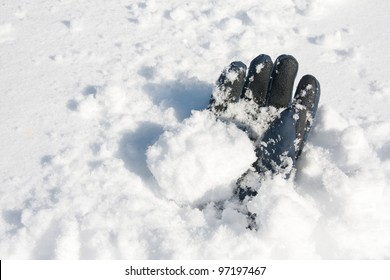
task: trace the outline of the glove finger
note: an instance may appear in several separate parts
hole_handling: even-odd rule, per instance
[[[229,103],[238,102],[244,84],[246,73],[247,68],[245,64],[239,61],[235,61],[230,64],[227,68],[225,68],[217,81],[216,86],[213,91],[209,104],[209,109],[217,113],[226,110]]]
[[[297,88],[294,98],[294,105],[295,109],[298,114],[298,119],[296,125],[296,158],[298,158],[301,153],[308,134],[312,126],[317,110],[320,97],[320,85],[317,79],[313,76],[309,75],[305,75],[300,81]]]
[[[258,172],[264,172],[271,171],[272,174],[280,174],[285,178],[289,178],[289,177],[295,166],[295,149],[294,145],[295,135],[295,122],[294,116],[295,112],[293,108],[290,107],[282,112],[280,116],[272,123],[262,138],[260,146],[256,150],[258,160],[255,167]]]
[[[267,95],[273,64],[271,59],[268,55],[262,54],[252,60],[249,68],[247,77],[244,86],[241,98],[244,98],[248,100],[254,100],[260,107],[266,106]]]
[[[272,72],[270,86],[268,92],[268,106],[273,106],[277,108],[287,107],[291,105],[292,94],[294,82],[298,69],[298,63],[296,59],[292,56],[288,55],[280,55],[276,60]]]

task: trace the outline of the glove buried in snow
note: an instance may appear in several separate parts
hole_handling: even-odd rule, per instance
[[[219,118],[234,121],[234,116],[228,112],[230,106],[242,101],[250,105],[242,108],[251,108],[251,114],[274,107],[273,111],[278,113],[276,118],[269,125],[268,129],[261,135],[254,137],[250,135],[256,146],[257,161],[253,165],[257,172],[262,173],[280,174],[285,178],[289,178],[301,153],[317,111],[320,95],[320,85],[317,79],[310,75],[303,76],[298,85],[293,99],[292,97],[293,87],[298,69],[298,62],[292,55],[279,55],[274,64],[268,55],[262,54],[251,61],[248,72],[245,64],[239,61],[231,63],[222,73],[218,80],[210,100],[208,109],[215,113]],[[245,122],[241,127],[248,132]]]

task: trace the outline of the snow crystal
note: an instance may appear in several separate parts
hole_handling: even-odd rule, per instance
[[[256,73],[259,74],[264,67],[264,64],[262,63],[257,65],[256,66]]]

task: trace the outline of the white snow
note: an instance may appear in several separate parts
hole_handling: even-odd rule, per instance
[[[390,259],[390,89],[388,81],[390,70],[388,1],[350,1],[286,0],[276,1],[250,0],[241,5],[232,0],[168,1],[140,0],[101,1],[50,0],[20,1],[3,0],[1,4],[0,37],[0,259],[265,259]],[[215,82],[223,69],[233,61],[241,60],[247,64],[262,52],[274,58],[283,53],[294,55],[300,64],[299,77],[311,73],[320,80],[322,93],[316,122],[298,164],[295,179],[267,178],[261,183],[255,173],[245,178],[247,184],[258,188],[258,195],[244,205],[228,199],[237,178],[249,168],[254,158],[253,147],[246,134],[232,124],[217,120],[205,109]],[[256,215],[257,231],[247,229],[246,207]],[[268,115],[266,110],[252,119],[269,123],[261,117]],[[266,127],[255,127],[248,133],[261,134]],[[245,104],[238,103],[235,110],[245,109]],[[232,112],[240,123],[240,112]]]
[[[155,144],[147,150],[147,162],[149,168],[166,198],[171,199],[179,203],[207,202],[225,200],[230,198],[238,178],[256,161],[256,157],[253,145],[245,133],[232,124],[226,125],[220,121],[209,111],[195,112],[175,131],[166,131]]]

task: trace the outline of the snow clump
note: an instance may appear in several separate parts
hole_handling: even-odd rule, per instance
[[[206,111],[194,112],[192,116],[186,120],[174,130],[165,132],[155,144],[148,149],[147,154],[148,167],[156,179],[165,197],[180,203],[206,202],[225,199],[231,196],[236,181],[251,165],[256,159],[253,145],[245,133],[233,124],[227,124],[216,119],[212,112]]]

